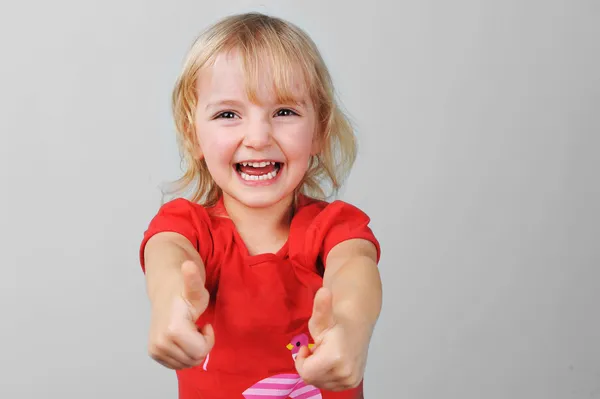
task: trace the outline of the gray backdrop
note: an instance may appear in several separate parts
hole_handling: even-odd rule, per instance
[[[179,167],[169,106],[171,89],[186,49],[201,28],[230,12],[258,10],[285,17],[305,28],[319,45],[331,69],[344,104],[358,126],[361,150],[359,159],[342,197],[368,211],[383,248],[381,268],[385,288],[383,313],[372,343],[366,382],[367,398],[600,398],[600,226],[599,208],[600,92],[600,2],[591,0],[371,1],[74,1],[3,2],[0,8],[0,187],[0,398],[176,398],[176,376],[147,357],[148,302],[136,252],[144,229],[160,203],[158,184],[178,176]]]

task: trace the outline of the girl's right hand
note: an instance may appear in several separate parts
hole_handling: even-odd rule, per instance
[[[182,264],[181,270],[183,281],[183,290],[170,296],[167,301],[155,304],[152,309],[149,343],[149,354],[153,359],[167,368],[176,369],[181,369],[198,366],[202,363],[214,345],[215,338],[212,326],[208,324],[199,330],[196,324],[197,319],[207,308],[209,301],[209,294],[204,285],[203,279],[196,264],[192,261],[187,261]]]

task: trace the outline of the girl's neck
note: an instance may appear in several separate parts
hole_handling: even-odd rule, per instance
[[[223,204],[229,216],[251,253],[270,252],[275,252],[286,242],[289,232],[289,227],[291,222],[293,205],[293,196],[288,196],[272,206],[265,208],[254,208],[248,207],[224,193],[223,196]]]

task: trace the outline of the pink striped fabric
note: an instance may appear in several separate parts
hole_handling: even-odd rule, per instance
[[[319,389],[303,382],[298,374],[280,374],[275,376],[264,379],[252,386],[243,393],[244,398],[249,399],[285,399],[289,398],[296,399],[322,399]]]

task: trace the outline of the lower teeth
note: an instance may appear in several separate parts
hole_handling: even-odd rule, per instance
[[[263,175],[250,175],[243,172],[240,172],[241,177],[245,180],[250,181],[257,181],[270,180],[276,177],[277,173],[277,171],[273,171]]]

